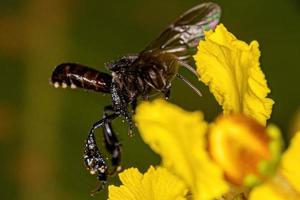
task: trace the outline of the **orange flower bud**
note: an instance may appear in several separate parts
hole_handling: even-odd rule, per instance
[[[268,136],[264,127],[254,120],[240,114],[233,114],[219,117],[212,126],[209,133],[208,138],[209,151],[212,158],[223,170],[228,180],[235,184],[240,185],[244,183],[246,177],[260,177],[258,166],[262,161],[271,160],[272,157],[269,148],[269,143],[270,139]]]

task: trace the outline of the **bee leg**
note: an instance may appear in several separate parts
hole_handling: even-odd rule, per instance
[[[131,107],[132,107],[133,114],[135,114],[136,109],[137,105],[137,100],[138,99],[134,98],[131,103]]]
[[[126,100],[124,95],[123,95],[121,90],[115,85],[117,84],[112,83],[112,87],[111,91],[112,95],[112,99],[114,110],[116,110],[119,114],[120,115],[124,117],[126,121],[129,125],[128,135],[131,136],[133,136],[133,125],[131,113],[128,110],[128,104]]]
[[[168,100],[170,97],[171,91],[169,87],[168,89],[167,89],[163,92],[165,97],[165,100]]]
[[[162,92],[164,94],[165,98],[165,100],[168,100],[170,98],[171,90],[171,83],[168,83]]]
[[[102,126],[104,126],[106,120],[112,120],[119,116],[118,114],[112,113],[114,114],[108,115],[103,119],[95,123],[92,127],[90,131],[86,140],[84,150],[84,154],[83,159],[84,157],[84,163],[87,169],[90,173],[90,174],[98,176],[97,177],[97,178],[101,183],[100,187],[93,192],[92,195],[97,191],[101,190],[105,185],[107,180],[108,172],[108,168],[106,163],[105,160],[101,154],[97,145],[94,133],[96,129]]]
[[[133,133],[134,126],[132,118],[132,113],[128,111],[128,108],[127,107],[123,107],[121,111],[120,109],[120,115],[122,115],[127,123],[128,123],[129,128],[128,129],[128,136],[130,137],[134,136],[134,131]]]
[[[121,145],[118,140],[116,135],[113,130],[111,123],[111,120],[112,119],[108,118],[108,112],[114,112],[112,107],[111,106],[107,106],[106,108],[105,106],[103,118],[104,119],[103,132],[104,140],[106,149],[111,155],[112,156],[111,161],[113,168],[112,172],[108,173],[111,175],[121,170],[121,165],[120,167],[121,159]]]

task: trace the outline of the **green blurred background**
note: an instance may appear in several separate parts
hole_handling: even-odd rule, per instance
[[[96,187],[96,178],[88,174],[83,165],[82,157],[84,140],[91,125],[102,116],[102,107],[110,103],[110,96],[82,91],[55,89],[48,84],[49,77],[54,66],[62,62],[70,61],[82,63],[106,72],[104,63],[125,54],[139,52],[182,12],[200,2],[196,0],[156,0],[104,1],[90,0],[86,1],[72,0],[0,0],[0,157],[0,199],[19,199],[23,200],[48,199],[92,199],[89,195],[90,190]],[[271,97],[276,101],[270,122],[277,124],[284,131],[286,139],[300,126],[296,116],[300,105],[300,63],[300,0],[226,0],[216,0],[221,6],[223,11],[222,20],[226,27],[240,39],[249,42],[254,39],[259,41],[262,53],[261,65],[272,91]],[[182,72],[205,93],[203,98],[199,98],[181,82],[175,80],[170,101],[188,110],[203,110],[207,120],[213,120],[221,109],[204,86],[187,73]],[[127,137],[127,126],[118,119],[114,124],[123,145],[123,155],[124,167],[136,166],[143,171],[151,164],[159,164],[159,158],[141,140],[137,132],[134,138]],[[97,195],[95,199],[106,199],[106,190]],[[112,178],[109,183],[117,183],[117,178]]]

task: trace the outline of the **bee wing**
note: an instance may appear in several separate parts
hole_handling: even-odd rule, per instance
[[[171,53],[178,57],[179,59],[184,60],[188,58],[195,53],[197,46],[200,40],[204,38],[204,31],[210,30],[215,28],[219,21],[221,13],[220,7],[216,4],[211,2],[207,2],[198,5],[190,9],[184,13],[161,33],[158,38],[151,43],[143,52],[151,52],[156,50],[168,53]]]

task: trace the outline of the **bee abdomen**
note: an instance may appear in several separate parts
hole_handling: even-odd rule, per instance
[[[50,82],[57,88],[60,87],[64,88],[68,87],[75,88],[81,88],[95,91],[100,92],[109,93],[110,91],[112,79],[111,75],[107,74],[85,66],[79,64],[71,63],[64,63],[59,65],[58,65],[54,70],[52,74]]]

